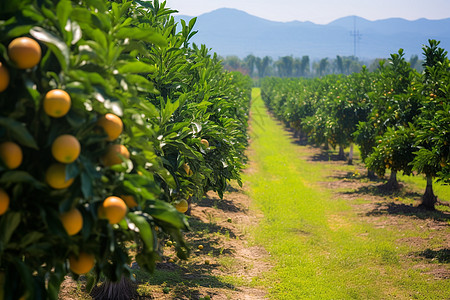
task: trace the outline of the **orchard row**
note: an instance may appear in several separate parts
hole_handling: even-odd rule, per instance
[[[251,81],[238,73],[225,72],[216,55],[211,55],[205,46],[190,45],[195,19],[177,25],[171,15],[174,11],[155,1],[140,2],[132,1],[40,1],[10,1],[0,4],[0,299],[57,299],[60,284],[68,272],[78,275],[87,274],[90,289],[102,275],[113,282],[124,276],[131,279],[132,252],[127,248],[130,242],[138,246],[133,260],[150,272],[159,258],[164,239],[173,239],[179,258],[187,258],[190,249],[183,240],[182,231],[190,229],[185,214],[190,204],[210,189],[222,194],[229,180],[240,180],[239,174],[245,160],[244,150],[247,144],[247,126]]]
[[[374,173],[383,177],[388,169],[392,173],[388,185],[392,188],[398,187],[396,174],[400,171],[407,175],[416,174],[424,174],[427,179],[427,187],[421,203],[425,208],[433,209],[437,199],[432,190],[434,178],[450,184],[450,63],[445,50],[439,47],[439,42],[430,39],[429,45],[423,47],[424,71],[419,73],[405,60],[403,50],[393,55],[386,61],[382,61],[377,71],[369,72],[364,66],[360,72],[349,75],[329,75],[315,79],[297,79],[263,78],[262,83],[262,96],[269,109],[281,120],[294,129],[302,137],[317,145],[339,147],[341,155],[344,159],[344,148],[350,146],[349,163],[352,163],[353,145],[355,142],[360,148],[362,158],[369,171],[369,175]]]

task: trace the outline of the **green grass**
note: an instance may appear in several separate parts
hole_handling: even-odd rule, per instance
[[[281,126],[268,117],[259,95],[259,89],[254,89],[253,94],[251,159],[253,163],[253,170],[246,175],[244,181],[251,187],[249,192],[257,209],[263,212],[264,218],[253,232],[254,242],[264,246],[270,254],[273,268],[257,279],[257,283],[268,287],[270,299],[439,299],[450,298],[449,280],[434,280],[431,276],[423,274],[421,270],[412,268],[411,262],[405,261],[404,256],[411,251],[407,246],[396,243],[397,239],[415,235],[416,231],[397,231],[375,226],[362,220],[353,210],[348,200],[335,199],[329,190],[321,188],[317,183],[329,180],[328,175],[334,166],[327,164],[310,163],[302,159],[304,148],[294,145]],[[355,169],[350,166],[346,167],[350,172]]]

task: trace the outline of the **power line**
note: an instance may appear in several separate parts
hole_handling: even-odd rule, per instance
[[[353,21],[354,29],[350,34],[352,37],[353,35],[354,49],[354,54],[353,54],[356,59],[357,46],[359,46],[359,41],[360,41],[362,37],[362,33],[361,35],[358,29],[357,31],[356,24],[356,16],[354,16]]]

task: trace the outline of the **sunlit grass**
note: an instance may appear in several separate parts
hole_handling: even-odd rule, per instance
[[[450,297],[449,281],[431,280],[419,270],[415,270],[402,258],[412,250],[404,245],[398,245],[397,240],[403,237],[414,236],[417,232],[396,231],[374,226],[364,221],[354,213],[347,200],[333,198],[331,192],[320,187],[317,182],[327,181],[333,165],[312,163],[302,160],[302,148],[293,144],[280,125],[269,118],[264,112],[263,104],[258,95],[259,89],[254,89],[254,95],[252,133],[251,157],[253,169],[244,178],[250,188],[250,195],[254,201],[256,208],[262,211],[265,216],[253,233],[255,243],[263,245],[270,254],[274,266],[272,270],[259,277],[258,281],[269,288],[269,297],[274,299],[442,299]],[[351,166],[346,166],[350,173],[355,169]]]

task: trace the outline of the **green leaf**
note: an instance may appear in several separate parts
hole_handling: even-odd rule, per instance
[[[21,214],[20,212],[8,211],[6,214],[1,217],[0,226],[1,237],[0,238],[2,248],[6,246],[8,243],[13,233],[16,229],[20,223],[21,219]],[[0,249],[2,252],[3,250],[4,249]]]
[[[20,243],[20,248],[24,248],[30,244],[37,242],[40,239],[44,236],[44,234],[40,232],[34,231],[30,231],[32,232],[28,232],[25,236],[21,238]]]
[[[19,171],[13,170],[15,171],[9,171],[4,173],[0,178],[0,184],[5,184],[3,185],[14,183],[28,183],[30,184],[37,189],[43,189],[47,186],[41,182],[37,180],[32,176],[28,173],[24,171]]]
[[[29,133],[25,125],[12,119],[0,117],[0,127],[3,127],[7,129],[12,137],[20,144],[34,149],[39,150],[38,146],[32,135]]]
[[[20,26],[16,26],[9,31],[8,30],[7,37],[10,38],[14,38],[20,36],[21,36],[28,34],[33,25],[22,25]]]
[[[88,293],[90,293],[95,286],[96,286],[97,282],[97,275],[92,272],[90,272],[84,276],[86,276],[86,284],[85,288]]]
[[[153,233],[151,229],[150,225],[147,220],[144,216],[138,215],[132,212],[131,212],[127,214],[127,216],[137,227],[142,240],[146,246],[149,252],[153,252],[154,251],[153,242]]]
[[[60,25],[60,29],[64,29],[66,25],[70,15],[72,11],[72,6],[70,1],[66,0],[60,0],[57,5],[56,10],[56,15]]]
[[[179,213],[174,206],[166,202],[159,200],[145,200],[148,207],[145,211],[151,215],[154,219],[162,221],[167,223],[178,229],[188,230],[189,228],[186,218],[183,214]]]
[[[70,55],[69,49],[65,43],[58,37],[43,28],[39,27],[33,27],[30,31],[31,35],[38,40],[46,44],[49,48],[56,56],[63,70],[67,71],[67,66],[69,65]]]
[[[82,172],[81,175],[81,189],[84,197],[88,199],[92,197],[93,195],[93,188],[92,184],[93,180],[89,175],[88,173],[84,172]]]
[[[160,34],[156,32],[150,28],[139,28],[135,27],[133,28],[127,27],[129,28],[120,28],[116,34],[116,38],[125,39],[134,39],[155,44],[161,47],[166,47],[167,43],[166,39]]]
[[[161,115],[161,124],[165,124],[176,110],[177,110],[179,106],[179,102],[178,100],[172,103],[168,98],[166,103],[162,102],[165,100],[161,99],[162,104]]]
[[[153,66],[140,61],[135,61],[137,62],[128,62],[118,67],[119,74],[120,73],[150,73],[155,71],[157,69]]]

